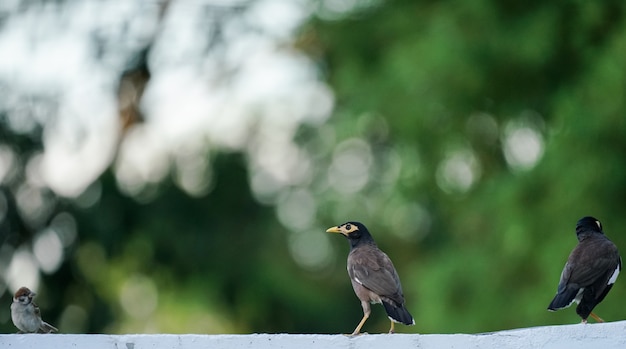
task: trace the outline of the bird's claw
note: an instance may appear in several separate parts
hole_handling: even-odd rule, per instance
[[[362,335],[368,335],[368,333],[366,332],[354,332],[350,334],[344,334],[345,336],[350,337],[356,337]]]

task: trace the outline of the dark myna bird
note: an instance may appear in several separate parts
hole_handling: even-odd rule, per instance
[[[551,312],[568,307],[575,301],[578,305],[575,312],[582,318],[582,322],[586,324],[589,314],[598,322],[604,321],[591,311],[603,300],[614,284],[621,269],[621,259],[617,247],[604,235],[600,221],[592,217],[584,217],[577,222],[576,232],[579,243],[570,254],[562,272],[556,295],[548,307]]]
[[[361,303],[364,315],[362,319],[351,335],[358,335],[362,327],[371,313],[370,303],[382,303],[391,322],[389,333],[394,333],[394,323],[398,322],[407,325],[414,325],[414,319],[405,307],[405,302],[401,285],[398,275],[389,257],[379,249],[365,226],[358,222],[348,222],[341,225],[329,228],[326,232],[343,234],[350,243],[350,250],[347,260],[347,269],[354,290]]]

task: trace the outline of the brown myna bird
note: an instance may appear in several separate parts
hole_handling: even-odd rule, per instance
[[[548,310],[553,311],[569,307],[574,301],[578,304],[576,311],[585,324],[589,315],[599,322],[605,322],[591,311],[603,300],[614,284],[621,269],[621,259],[617,247],[604,235],[600,221],[590,216],[578,220],[576,227],[576,232],[579,243],[570,254],[562,272],[556,295],[548,307]]]
[[[364,315],[360,322],[351,335],[358,335],[362,327],[371,313],[370,303],[382,303],[391,322],[389,333],[394,333],[394,322],[401,323],[407,325],[415,325],[414,319],[405,307],[405,302],[399,277],[390,258],[379,249],[366,227],[358,222],[348,222],[341,225],[329,228],[326,232],[343,234],[350,242],[350,250],[347,260],[347,269],[355,293],[360,300]]]

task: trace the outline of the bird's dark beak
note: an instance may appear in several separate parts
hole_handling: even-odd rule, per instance
[[[36,294],[35,292],[31,292],[29,295],[29,298],[33,298],[37,295]]]
[[[328,233],[342,233],[341,229],[339,227],[335,226],[330,228],[329,228],[325,231]]]

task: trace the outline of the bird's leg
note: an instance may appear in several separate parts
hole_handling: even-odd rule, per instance
[[[394,321],[389,321],[391,322],[391,326],[389,332],[389,334],[391,334],[395,333],[394,326],[395,326]]]
[[[371,308],[369,302],[362,301],[361,303],[363,310],[364,315],[360,322],[351,335],[351,336],[355,336],[359,334],[362,327],[368,318],[371,312]]]
[[[590,316],[593,317],[597,322],[601,323],[605,322],[604,320],[592,312],[591,311]]]

